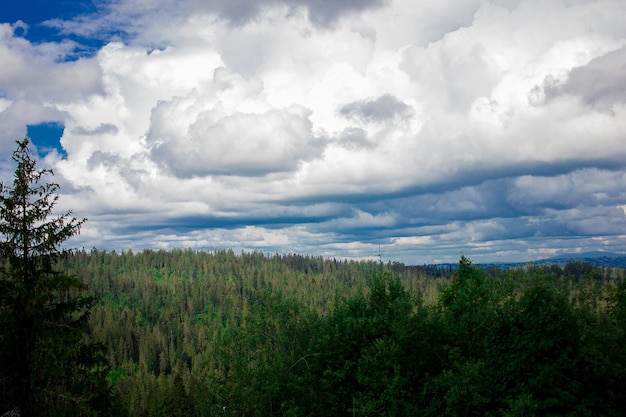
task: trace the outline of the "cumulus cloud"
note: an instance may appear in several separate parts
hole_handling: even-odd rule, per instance
[[[217,0],[215,1],[195,1],[194,4],[208,11],[216,12],[221,16],[236,23],[242,23],[247,21],[256,15],[265,7],[276,5],[284,5],[292,8],[297,7],[303,7],[307,9],[311,19],[314,23],[326,26],[335,22],[340,16],[368,9],[382,6],[386,0],[347,0],[335,2],[331,1],[301,0],[294,0],[290,1],[284,0],[259,1],[249,0],[238,0],[226,2]]]
[[[306,9],[310,18],[314,23],[325,26],[331,25],[342,16],[351,14],[369,9],[375,9],[386,4],[387,0],[345,0],[336,2],[330,1],[304,0],[233,0],[229,1],[213,0],[206,1],[200,0],[186,0],[180,1],[162,0],[154,3],[136,2],[105,2],[105,7],[111,15],[154,12],[179,9],[187,13],[196,12],[212,13],[237,25],[241,25],[246,23],[268,8],[275,7],[286,7],[290,9],[301,8]]]
[[[626,46],[623,46],[619,49],[608,53],[592,60],[587,65],[575,68],[571,72],[567,80],[561,89],[564,93],[580,96],[584,103],[593,107],[596,106],[606,109],[610,109],[614,104],[623,105],[626,103]]]
[[[47,158],[67,191],[62,204],[91,219],[79,241],[87,247],[226,247],[305,252],[333,256],[374,257],[380,244],[387,257],[408,262],[455,261],[460,251],[479,260],[496,257],[523,260],[564,250],[626,250],[623,239],[626,234],[624,179],[626,116],[625,90],[626,30],[619,16],[626,15],[626,2],[615,0],[598,2],[549,0],[499,1],[358,1],[161,1],[157,2],[109,1],[81,16],[48,21],[64,35],[96,38],[104,45],[91,55],[75,59],[76,40],[29,43],[16,23],[0,23],[0,59],[10,64],[0,75],[0,145],[5,154],[30,124],[59,120],[66,127],[61,141],[68,158]]]
[[[575,67],[566,75],[564,80],[555,78],[552,74],[548,74],[540,85],[536,85],[529,93],[529,101],[535,105],[544,105],[559,99],[565,99],[570,96],[580,99],[583,103],[596,110],[610,111],[614,105],[623,105],[626,96],[625,85],[626,78],[623,71],[626,67],[626,45],[619,48],[593,59],[584,65]]]
[[[225,116],[217,109],[202,109],[185,132],[173,132],[168,127],[168,116],[172,109],[162,104],[153,111],[151,129],[147,137],[148,144],[154,144],[151,151],[155,161],[161,162],[171,170],[175,175],[185,177],[193,176],[222,175],[264,175],[270,173],[296,170],[300,161],[312,158],[321,152],[311,131],[311,124],[308,119],[308,111],[298,107],[281,110],[271,110],[261,114],[243,113],[236,113]]]
[[[93,128],[89,128],[82,126],[78,126],[73,130],[77,135],[86,136],[106,134],[114,134],[118,133],[119,129],[114,124],[108,123],[102,123],[97,126]]]
[[[386,94],[376,99],[370,100],[362,100],[349,103],[344,105],[340,108],[339,113],[344,116],[350,118],[356,118],[366,122],[387,122],[392,121],[397,118],[403,118],[411,116],[411,107],[389,94]]]

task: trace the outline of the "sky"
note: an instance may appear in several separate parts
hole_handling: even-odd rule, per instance
[[[3,2],[0,15],[0,178],[9,185],[15,167],[10,157],[17,140],[30,136],[41,167],[50,167],[61,189],[57,209],[88,220],[70,244],[75,247],[124,250],[184,248],[306,254],[341,259],[378,259],[415,264],[457,262],[461,253],[476,262],[527,261],[568,253],[595,251],[626,253],[626,2],[622,0],[118,0],[16,0]]]

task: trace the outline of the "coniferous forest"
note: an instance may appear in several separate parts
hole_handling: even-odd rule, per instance
[[[64,261],[62,270],[77,275],[101,301],[92,310],[88,337],[106,346],[112,399],[117,415],[142,416],[280,416],[436,416],[621,415],[626,407],[626,284],[622,271],[573,264],[561,267],[532,267],[502,271],[482,271],[462,256],[456,271],[363,261],[350,262],[295,255],[265,255],[261,253],[197,252],[189,250],[126,252],[78,251]]]
[[[348,261],[306,256],[253,252],[173,250],[145,251],[60,250],[59,245],[78,231],[82,223],[68,213],[51,218],[57,186],[42,180],[48,171],[37,171],[24,140],[13,157],[18,163],[14,186],[1,186],[0,353],[0,416],[409,416],[621,416],[626,408],[626,281],[624,271],[574,262],[563,266],[533,266],[504,270],[478,268],[462,255],[455,270],[368,261]]]

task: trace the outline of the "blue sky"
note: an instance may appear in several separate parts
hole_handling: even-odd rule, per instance
[[[467,0],[379,0],[328,2],[313,0],[163,0],[25,1],[3,4],[0,15],[0,177],[9,182],[13,171],[10,156],[16,140],[30,134],[43,165],[53,168],[61,190],[60,208],[90,219],[72,245],[107,249],[178,248],[260,250],[269,253],[293,252],[341,258],[375,258],[380,246],[384,259],[414,264],[457,261],[461,252],[476,261],[524,261],[573,252],[604,251],[626,253],[626,26],[626,2],[619,0]]]
[[[0,16],[1,22],[14,24],[20,20],[27,26],[19,25],[14,26],[14,34],[34,43],[61,42],[68,40],[75,42],[74,58],[71,54],[64,54],[63,60],[75,59],[80,56],[88,56],[94,54],[98,48],[103,46],[106,41],[106,37],[98,36],[85,36],[79,33],[65,31],[54,22],[57,21],[70,21],[75,18],[92,15],[97,15],[99,1],[45,0],[30,0],[26,1],[10,1],[3,4]]]

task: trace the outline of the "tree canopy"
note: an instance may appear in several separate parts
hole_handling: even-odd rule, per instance
[[[62,244],[77,233],[86,219],[78,220],[69,212],[55,214],[59,185],[53,182],[45,182],[45,176],[54,174],[49,169],[37,169],[37,162],[30,152],[28,138],[18,142],[12,158],[17,163],[12,186],[0,182],[0,291],[0,353],[1,357],[0,414],[13,409],[24,417],[51,415],[87,415],[97,407],[99,402],[106,403],[105,369],[96,345],[86,344],[83,335],[96,298],[86,293],[87,286],[76,277],[56,270],[58,261],[72,253],[67,249],[62,248]]]

